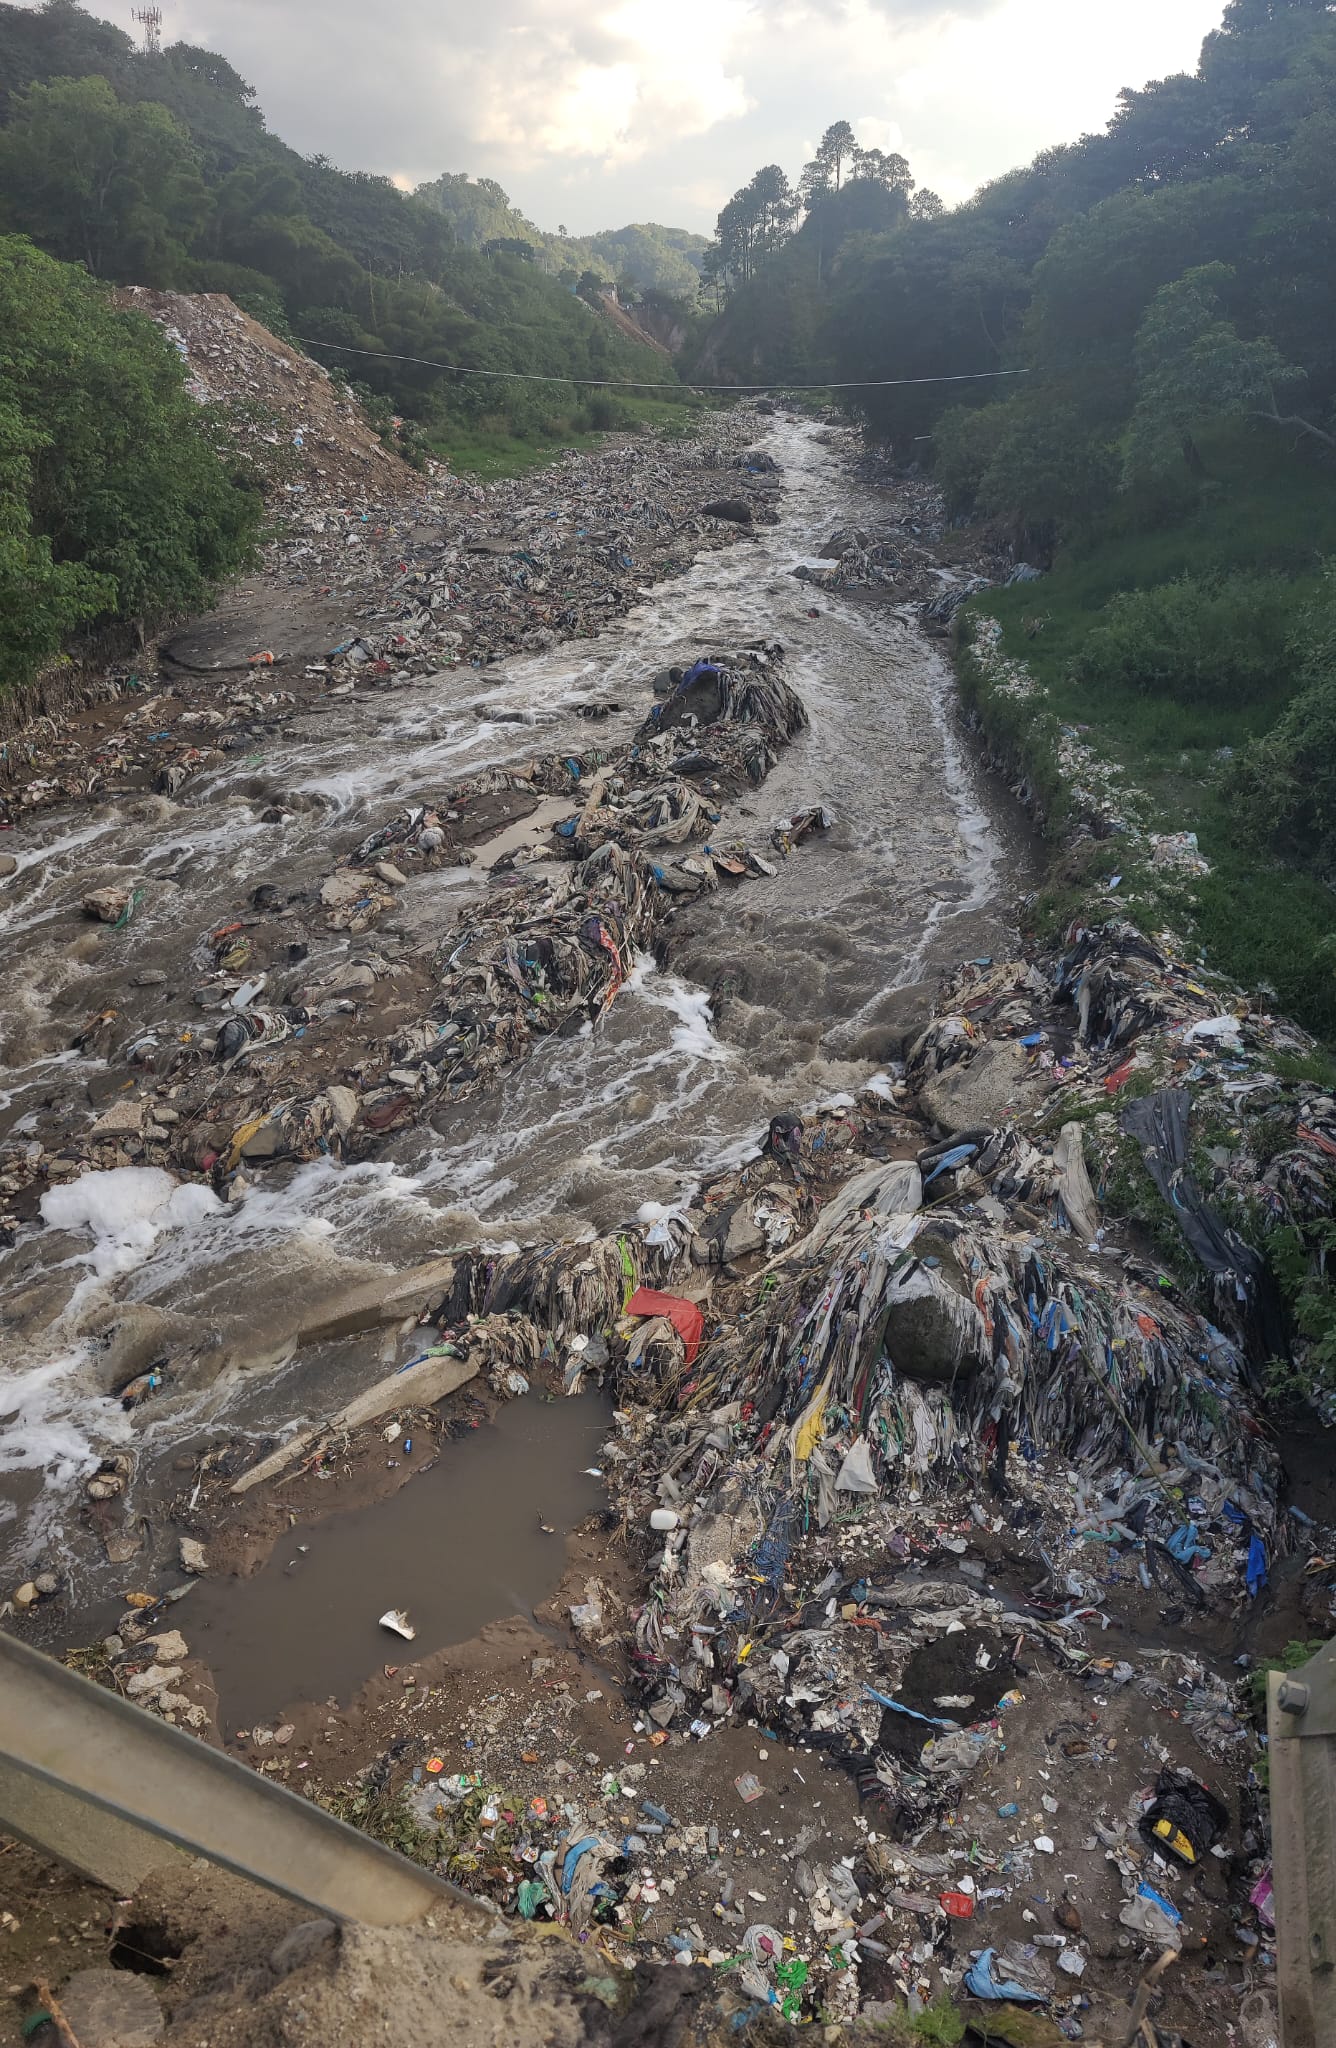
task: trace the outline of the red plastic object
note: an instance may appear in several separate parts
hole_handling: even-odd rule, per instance
[[[641,1287],[635,1290],[627,1304],[627,1313],[637,1316],[666,1316],[684,1340],[687,1366],[692,1365],[699,1349],[704,1327],[704,1318],[699,1308],[687,1299]]]

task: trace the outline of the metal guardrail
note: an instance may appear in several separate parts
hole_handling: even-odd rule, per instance
[[[466,1908],[490,1925],[490,1917],[478,1901],[279,1785],[12,1638],[0,1632],[0,1827],[120,1892],[132,1890],[148,1870],[182,1851],[211,1861],[333,1918],[384,1927],[414,1922],[443,1902]]]
[[[1268,1723],[1277,1971],[1283,2048],[1336,2048],[1336,1643],[1335,1639],[1295,1672],[1268,1674]]]

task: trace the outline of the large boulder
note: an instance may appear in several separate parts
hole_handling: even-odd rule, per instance
[[[921,1112],[948,1135],[964,1130],[996,1126],[1037,1107],[1049,1092],[1050,1081],[1014,1040],[997,1040],[984,1043],[967,1059],[963,1059],[920,1081],[917,1098]]]
[[[914,1241],[913,1250],[919,1262],[905,1279],[892,1282],[885,1297],[884,1348],[898,1373],[942,1385],[972,1377],[991,1357],[985,1321],[964,1286],[949,1247],[925,1231]]]

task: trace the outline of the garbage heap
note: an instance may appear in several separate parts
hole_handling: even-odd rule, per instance
[[[774,522],[778,480],[769,473],[739,473],[740,449],[755,419],[743,411],[709,421],[711,437],[671,443],[643,436],[590,453],[568,452],[541,474],[484,484],[433,465],[426,480],[398,503],[314,502],[290,493],[282,532],[269,550],[268,565],[277,579],[353,600],[359,624],[332,642],[323,665],[333,685],[384,686],[467,662],[481,668],[519,652],[541,651],[565,639],[593,637],[635,602],[644,585],[684,571],[704,551],[733,544],[748,526]],[[709,510],[720,503],[735,507],[729,514]]]
[[[362,1064],[356,1113],[341,1136],[353,1156],[431,1105],[462,1101],[477,1094],[536,1041],[608,1010],[675,899],[773,869],[774,864],[742,843],[716,843],[706,835],[722,821],[718,803],[726,794],[764,780],[781,746],[808,722],[800,700],[781,675],[782,650],[772,643],[693,665],[671,697],[653,709],[629,748],[539,759],[518,779],[494,769],[453,791],[445,810],[504,781],[570,800],[573,809],[512,870],[517,880],[494,905],[463,913],[434,962],[435,993],[428,1013]],[[297,1103],[280,1112],[283,1156],[309,1157],[329,1134],[323,1112]],[[393,849],[400,860],[416,848],[430,861],[439,835],[438,811],[429,806]],[[364,842],[345,870],[362,902],[368,885],[359,878],[369,842]],[[553,851],[570,863],[553,867]]]
[[[875,540],[863,529],[838,529],[819,550],[823,566],[817,567],[807,563],[799,564],[792,572],[796,579],[827,591],[839,591],[856,586],[892,587],[899,584],[907,566],[906,548],[903,543]],[[913,549],[914,557],[927,557],[924,549]]]
[[[595,1582],[570,1619],[602,1657],[627,1651],[631,1694],[656,1739],[703,1743],[731,1722],[825,1757],[856,1784],[865,1830],[856,1854],[826,1866],[799,1843],[788,1932],[757,1919],[723,1887],[708,1962],[746,1969],[750,1995],[785,2010],[878,2016],[948,1991],[1002,2009],[1041,2005],[1069,2038],[1092,1999],[1130,1996],[1138,1959],[1206,1940],[1266,1972],[1274,1937],[1253,1728],[1231,1682],[1209,1668],[1221,1626],[1260,1595],[1276,1557],[1299,1548],[1322,1568],[1321,1533],[1284,1503],[1280,1462],[1259,1408],[1259,1365],[1286,1339],[1261,1256],[1239,1226],[1262,1215],[1305,1230],[1330,1212],[1336,1104],[1296,1071],[1314,1051],[1306,1036],[1127,925],[1074,929],[1053,961],[973,962],[956,975],[897,1079],[827,1112],[775,1117],[760,1158],[717,1177],[684,1208],[599,1242],[461,1260],[451,1296],[432,1307],[442,1324],[504,1314],[533,1321],[568,1389],[610,1373],[620,1405],[604,1461],[629,1530],[642,1532],[648,1589],[626,1637]],[[566,1846],[619,1920],[648,1893],[602,1837]],[[1157,1209],[1167,1260],[1145,1217],[1106,1219],[1134,1165]],[[520,1910],[573,1915],[560,1864]]]
[[[1072,1174],[1055,1169],[1041,1207],[991,1220],[997,1197],[949,1138],[893,1158],[917,1121],[876,1089],[844,1108],[775,1118],[760,1158],[716,1178],[689,1207],[595,1242],[464,1257],[430,1315],[445,1343],[511,1325],[525,1334],[525,1367],[557,1368],[568,1391],[611,1374],[620,1405],[602,1461],[630,1532],[641,1532],[648,1584],[624,1634],[619,1601],[595,1578],[569,1606],[571,1625],[603,1665],[620,1657],[650,1742],[693,1745],[745,1723],[770,1743],[772,1793],[809,1751],[854,1782],[861,1832],[834,1852],[817,1824],[784,1835],[793,1880],[781,1913],[754,1912],[720,1863],[712,1923],[659,1910],[661,1877],[720,1849],[695,1812],[643,1807],[629,1837],[580,1809],[554,1850],[522,1855],[502,1902],[528,1917],[635,1928],[641,1945],[706,1961],[788,2016],[888,2017],[941,1994],[996,2005],[1003,2040],[1018,2005],[1041,2007],[1072,2038],[1091,2002],[1130,1994],[1140,1955],[1207,1939],[1266,1967],[1271,1949],[1264,1833],[1248,1780],[1258,1749],[1245,1714],[1194,1638],[1260,1588],[1270,1559],[1303,1536],[1278,1507],[1279,1463],[1250,1401],[1246,1344],[1106,1245],[1092,1252],[1064,1212]],[[1169,1624],[1171,1648],[1146,1650],[1126,1623],[1139,1602]],[[1236,1841],[1222,1786],[1242,1782],[1245,1815]],[[486,1816],[508,1800],[459,1780]],[[767,1789],[745,1772],[735,1787],[744,1804]],[[511,1384],[498,1352],[491,1383]]]
[[[709,438],[630,437],[590,452],[568,451],[540,475],[482,483],[432,461],[421,476],[382,450],[356,406],[324,373],[215,295],[168,295],[164,320],[186,342],[193,366],[207,357],[211,396],[224,399],[236,431],[271,472],[273,532],[265,547],[262,589],[303,592],[283,625],[263,602],[249,632],[246,594],[224,602],[237,627],[224,652],[201,659],[190,632],[166,635],[151,664],[120,660],[88,680],[89,694],[126,702],[127,714],[94,729],[73,715],[44,716],[10,737],[0,764],[0,816],[149,789],[175,796],[192,777],[266,743],[295,716],[319,716],[344,696],[414,686],[458,666],[483,669],[510,655],[597,634],[634,604],[647,584],[684,572],[702,552],[736,544],[753,524],[772,523],[779,479],[768,471],[738,468],[756,417],[744,407],[708,418]],[[705,512],[724,493],[749,515],[742,521]]]
[[[901,600],[919,600],[928,616],[937,616],[934,607],[950,575],[943,567],[943,521],[940,504],[929,487],[917,489],[903,477],[895,477],[895,496],[907,507],[892,525],[880,524],[875,532],[864,526],[837,526],[815,561],[804,561],[792,570],[800,584],[809,584],[818,590],[879,590]],[[862,457],[854,460],[854,472],[879,490],[886,486],[889,470]],[[963,548],[971,564],[979,554],[979,544],[974,536]],[[988,577],[968,578],[975,590],[988,589]]]
[[[320,887],[314,913],[333,931],[368,933],[412,874],[476,860],[485,891],[473,891],[414,984],[412,1018],[380,1032],[356,1015],[378,980],[371,950],[316,986],[307,965],[289,965],[280,893],[267,885],[241,916],[201,937],[195,961],[207,1022],[185,1031],[170,1021],[118,1041],[115,1012],[89,1027],[98,1050],[127,1061],[142,1090],[121,1096],[63,1161],[64,1178],[84,1168],[146,1163],[210,1173],[223,1188],[243,1166],[326,1155],[360,1157],[405,1122],[478,1094],[537,1041],[605,1013],[678,899],[770,873],[807,833],[830,822],[818,805],[774,829],[760,847],[732,837],[723,821],[728,798],[759,785],[807,718],[774,642],[709,655],[660,681],[663,693],[631,742],[490,770],[386,821],[336,864]],[[512,848],[494,859],[454,843],[459,818],[500,796],[520,822]],[[134,915],[134,890],[91,893],[86,913],[111,924]],[[170,1122],[156,1098],[170,1087]]]
[[[727,1213],[721,1256],[762,1247],[771,1254],[738,1312],[649,1378],[624,1368],[620,1388],[643,1409],[650,1468],[640,1475],[664,1503],[726,1515],[728,1499],[768,1502],[765,1543],[780,1547],[788,1518],[824,1526],[844,1495],[905,1490],[965,1473],[1002,1489],[1057,1452],[1089,1480],[1124,1473],[1115,1522],[1142,1496],[1152,1547],[1165,1520],[1228,1518],[1250,1592],[1292,1524],[1276,1520],[1277,1458],[1255,1413],[1262,1363],[1286,1351],[1287,1332],[1261,1250],[1241,1232],[1244,1221],[1309,1228],[1332,1212],[1336,1105],[1317,1082],[1285,1077],[1314,1048],[1304,1032],[1217,985],[1127,924],[1075,930],[1054,962],[972,962],[953,977],[931,1023],[910,1049],[898,1092],[920,1112],[915,1156],[866,1163],[866,1117],[776,1118],[763,1161],[704,1190],[699,1210]],[[1101,1217],[1100,1194],[1135,1166],[1162,1230],[1180,1238],[1172,1265],[1144,1232],[1120,1243]],[[687,1514],[667,1545],[656,1596],[667,1613],[696,1598]],[[665,1493],[653,1473],[667,1413],[679,1472]],[[665,1230],[660,1259],[701,1254],[699,1233],[683,1221],[677,1242]],[[658,1624],[652,1601],[641,1631],[650,1650]],[[1200,1143],[1228,1119],[1230,1145]]]
[[[1238,1341],[1167,1293],[1014,1220],[992,1223],[976,1199],[933,1199],[931,1187],[961,1175],[931,1155],[870,1166],[836,1185],[812,1229],[769,1262],[745,1310],[696,1346],[661,1332],[658,1370],[645,1374],[631,1346],[621,1386],[637,1402],[619,1469],[627,1498],[642,1519],[654,1504],[677,1516],[636,1631],[648,1687],[686,1717],[760,1690],[768,1717],[780,1716],[801,1658],[774,1672],[756,1652],[789,1636],[794,1620],[780,1597],[795,1544],[865,1496],[917,1502],[926,1491],[963,1485],[1005,1498],[1011,1488],[1044,1512],[1055,1567],[1087,1529],[1118,1530],[1145,1577],[1201,1601],[1203,1581],[1179,1566],[1195,1557],[1202,1524],[1229,1522],[1252,1590],[1265,1581],[1267,1552],[1288,1538],[1276,1511],[1278,1460],[1250,1405],[1246,1359]],[[1091,1498],[1074,1531],[1071,1486],[1049,1474],[1054,1456],[1076,1469]],[[690,1630],[705,1618],[710,1632],[736,1630],[732,1656],[703,1655]],[[865,1701],[845,1730],[873,1734],[879,1717]],[[741,1634],[752,1644],[744,1669],[735,1659]]]

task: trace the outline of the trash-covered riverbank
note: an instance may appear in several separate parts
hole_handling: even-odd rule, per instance
[[[706,631],[697,610],[591,731],[583,717],[524,763],[371,792],[304,861],[302,898],[213,925],[191,972],[208,996],[185,1058],[126,1064],[120,1023],[97,1052],[126,1124],[106,1158],[64,1136],[68,1173],[33,1170],[14,1248],[33,1294],[70,1284],[47,1265],[53,1227],[103,1248],[96,1367],[122,1436],[81,1482],[122,1591],[86,1615],[79,1653],[94,1674],[424,1856],[519,1919],[561,1922],[608,1964],[701,1965],[733,2014],[876,2021],[946,1999],[1016,2042],[1112,2037],[1161,1942],[1179,1950],[1162,2016],[1199,2041],[1267,2007],[1271,1932],[1247,1663],[1292,1635],[1331,1627],[1326,1533],[1291,1501],[1258,1383],[1275,1341],[1270,1294],[1230,1204],[1322,1204],[1331,1105],[1302,1070],[1309,1044],[1254,1000],[1115,921],[1027,957],[1012,938],[944,973],[941,928],[983,932],[969,877],[994,857],[952,786],[961,866],[916,869],[917,896],[860,922],[871,856],[841,837],[841,785],[817,751],[837,701],[814,635],[838,630],[841,662],[923,644],[885,597],[895,540],[856,541],[814,621],[790,562],[764,591],[786,643]],[[677,998],[672,1071],[695,1061],[763,1115],[656,1196],[565,1234],[469,1228],[459,1181],[480,1153],[494,1174],[521,1086],[537,1085],[560,1144],[564,1088],[621,1115],[615,1069],[580,1071],[653,975],[709,960],[712,986]],[[600,1390],[616,1411],[594,1459],[607,1503],[570,1527],[534,1493],[535,1535],[561,1549],[558,1591],[454,1644],[396,1588],[374,1516],[509,1403]],[[209,1658],[217,1587],[266,1572],[294,1582],[351,1510],[364,1514],[366,1583],[345,1573],[364,1685],[237,1718]],[[400,1181],[376,1257],[326,1259],[311,1290],[265,1293],[263,1218],[314,1184],[387,1190]],[[836,998],[826,1089],[802,1092],[758,990],[770,952],[792,1012]],[[71,1593],[58,1559],[34,1553],[15,1627],[67,1645]],[[917,817],[895,808],[932,733],[923,717],[895,760],[887,864],[918,860]],[[105,1175],[146,1174],[138,1244],[105,1231],[94,1195]],[[1181,1227],[1173,1258],[1126,1195],[1134,1169],[1166,1190]],[[430,1211],[407,1173],[438,1146],[451,1161],[453,1207]],[[415,895],[430,907],[383,976],[374,949]],[[646,1129],[692,1112],[634,1068]],[[324,968],[358,977],[314,1004],[272,999]],[[238,1224],[258,1233],[220,1277],[199,1254]],[[850,800],[889,779],[842,738]],[[486,890],[456,911],[439,879],[461,868]],[[727,1032],[755,1021],[745,1065],[726,1066]],[[860,983],[835,946],[841,919],[856,933]],[[160,1240],[176,1264],[139,1296]],[[1273,1150],[1241,1142],[1252,1102]],[[327,954],[285,961],[315,925]]]
[[[302,1707],[228,1736],[257,1766],[386,1828],[521,1919],[556,1919],[607,1951],[700,1961],[779,2013],[875,2018],[946,1997],[1047,2015],[1025,2038],[1106,2038],[1141,1972],[1166,1946],[1179,1954],[1165,2010],[1186,2033],[1266,2011],[1272,1952],[1260,1756],[1247,1687],[1270,1577],[1304,1600],[1308,1628],[1331,1612],[1323,1532],[1286,1500],[1282,1472],[1248,1366],[1253,1319],[1264,1312],[1242,1255],[1205,1315],[1103,1200],[1080,1147],[1081,1125],[1163,1061],[1262,1072],[1289,1035],[1258,1017],[1194,1037],[1209,1000],[1159,961],[1164,1013],[1110,1044],[1086,995],[1100,963],[1111,995],[1128,936],[1114,931],[1060,959],[965,969],[906,1062],[906,1080],[819,1115],[776,1114],[760,1156],[714,1179],[686,1209],[598,1241],[476,1257],[394,1284],[394,1311],[412,1310],[424,1355],[463,1361],[503,1400],[530,1381],[555,1401],[603,1379],[618,1411],[598,1458],[619,1518],[592,1517],[539,1624],[501,1625],[461,1654],[385,1639],[384,1672],[348,1713]],[[208,1671],[208,1639],[175,1604],[124,1620],[111,1653],[119,1680],[169,1713],[211,1714],[179,1686]],[[422,1422],[389,1382],[367,1424],[301,1446],[302,1473],[278,1498],[304,1522],[323,1469],[399,1459]],[[1017,1068],[969,1126],[923,1105],[946,1075],[985,1089],[992,1048]],[[228,1568],[226,1482],[249,1526],[260,1501],[246,1472],[217,1474],[201,1518],[224,1532],[208,1569]],[[1151,961],[1132,951],[1143,994]]]

